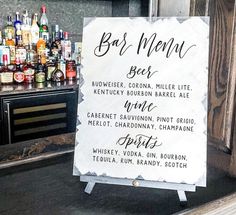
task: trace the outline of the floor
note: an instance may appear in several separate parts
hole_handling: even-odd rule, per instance
[[[91,195],[84,193],[85,183],[80,182],[79,177],[72,176],[73,158],[72,154],[67,155],[56,158],[6,169],[0,171],[0,214],[3,215],[38,215],[36,214],[45,215],[57,215],[64,214],[68,215],[87,214],[128,214],[150,214],[167,215],[198,206],[232,193],[236,192],[236,179],[229,177],[225,171],[221,169],[220,162],[216,161],[220,166],[214,166],[210,163],[216,159],[217,152],[209,152],[210,156],[208,168],[208,179],[207,188],[197,188],[197,191],[192,193],[190,192],[187,193],[188,205],[184,208],[180,206],[177,193],[176,191],[163,190],[147,188],[140,188],[112,185],[97,184],[94,189]]]

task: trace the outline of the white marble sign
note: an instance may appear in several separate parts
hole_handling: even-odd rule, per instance
[[[199,186],[206,186],[206,157],[207,135],[207,102],[209,29],[208,18],[193,17],[189,18],[157,18],[151,22],[145,18],[95,18],[85,19],[84,25],[82,47],[82,73],[85,80],[81,90],[84,95],[83,100],[78,106],[78,114],[81,124],[77,126],[74,166],[74,175],[92,175],[134,179],[138,178],[148,180],[193,184]]]

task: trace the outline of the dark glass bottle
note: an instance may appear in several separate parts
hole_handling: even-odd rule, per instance
[[[42,83],[46,81],[45,65],[41,63],[41,59],[39,56],[38,61],[37,67],[35,75],[35,81],[38,83]]]
[[[64,74],[58,67],[57,65],[56,68],[53,72],[52,75],[52,81],[56,82],[60,82],[64,81],[65,77],[64,78]]]
[[[16,70],[15,68],[13,79],[14,77],[14,83],[19,84],[23,83],[24,81],[24,72],[22,70],[20,63],[20,59],[18,58],[16,58]]]

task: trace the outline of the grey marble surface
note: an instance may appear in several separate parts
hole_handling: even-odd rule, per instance
[[[83,29],[83,17],[100,17],[123,16],[139,16],[141,12],[141,7],[144,1],[145,0],[7,0],[0,0],[0,30],[6,25],[7,19],[7,15],[11,15],[13,20],[15,19],[15,12],[18,11],[22,14],[24,10],[28,10],[30,15],[34,13],[42,14],[40,10],[42,4],[46,5],[47,11],[47,15],[49,22],[49,29],[52,25],[59,24],[60,29],[69,32],[69,36],[72,41],[81,41],[81,37]]]
[[[15,19],[15,12],[18,11],[22,14],[25,9],[29,10],[29,14],[37,13],[41,14],[40,8],[42,4],[46,5],[47,11],[47,15],[49,22],[49,28],[52,25],[59,24],[59,27],[64,31],[68,31],[70,36],[72,40],[77,41],[81,39],[82,30],[83,24],[83,17],[88,16],[112,16],[112,1],[104,0],[43,0],[11,0],[7,1],[3,0],[0,0],[0,26],[3,27],[6,23],[7,19],[7,15],[12,15],[12,18]]]

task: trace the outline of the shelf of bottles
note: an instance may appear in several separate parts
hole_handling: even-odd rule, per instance
[[[38,83],[51,82],[61,82],[65,80],[76,80],[78,71],[80,67],[80,56],[81,50],[80,43],[76,42],[73,45],[73,52],[72,49],[72,42],[70,41],[68,32],[63,32],[58,25],[51,26],[53,31],[49,32],[49,24],[46,12],[46,8],[43,4],[41,10],[41,16],[39,20],[37,13],[33,14],[32,19],[26,9],[22,15],[18,12],[15,13],[15,19],[13,23],[11,16],[7,16],[7,24],[1,32],[0,37],[0,85],[23,84],[30,84],[34,82]]]

